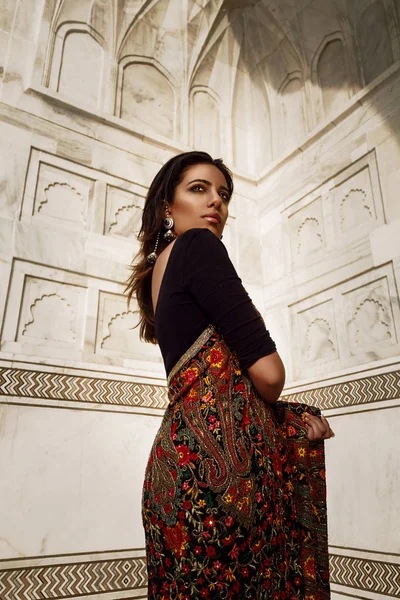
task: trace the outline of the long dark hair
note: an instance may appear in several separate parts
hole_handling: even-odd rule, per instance
[[[194,165],[204,163],[213,165],[219,169],[225,177],[230,198],[233,192],[233,185],[232,174],[221,159],[214,159],[206,152],[193,151],[180,154],[167,161],[159,171],[153,180],[147,194],[142,216],[142,225],[137,237],[141,247],[135,256],[131,266],[131,272],[125,289],[129,303],[132,297],[136,298],[139,309],[140,340],[156,344],[154,314],[151,293],[151,277],[154,265],[147,263],[147,257],[154,249],[157,237],[162,228],[165,210],[164,199],[172,205],[173,201],[175,188],[179,185],[187,168]],[[157,253],[161,252],[168,244],[160,234]]]

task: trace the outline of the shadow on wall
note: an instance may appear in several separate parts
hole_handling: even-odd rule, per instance
[[[255,174],[301,144],[313,130],[342,111],[355,95],[400,58],[400,0],[314,0],[310,2],[268,0],[189,0],[187,13],[179,0],[143,0],[119,2],[115,0],[64,0],[54,13],[51,25],[44,77],[46,85],[93,108],[116,115],[149,135],[155,134],[223,156],[242,171]]]

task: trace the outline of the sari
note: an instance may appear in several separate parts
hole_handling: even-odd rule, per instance
[[[330,598],[328,557],[324,441],[308,442],[304,420],[306,414],[320,415],[319,409],[302,404],[279,401],[269,405],[257,391],[247,371],[240,368],[238,357],[213,325],[209,325],[172,368],[167,378],[169,403],[150,453],[143,486],[142,515],[145,532],[149,599],[168,600],[226,599],[277,600],[326,600]]]

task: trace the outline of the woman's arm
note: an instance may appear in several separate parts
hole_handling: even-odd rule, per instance
[[[285,383],[285,368],[277,351],[267,356],[262,357],[253,364],[248,369],[249,374],[257,390],[264,399],[269,403],[275,403],[279,398]]]

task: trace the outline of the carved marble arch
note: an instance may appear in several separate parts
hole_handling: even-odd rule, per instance
[[[356,91],[356,78],[353,74],[354,70],[351,66],[343,33],[338,30],[324,37],[315,54],[312,63],[311,73],[312,87],[314,91],[313,103],[316,117],[316,122],[319,123],[325,118],[327,118],[335,112],[342,109]]]
[[[119,63],[115,114],[121,118],[131,122],[147,133],[161,135],[170,139],[176,139],[178,134],[178,113],[176,89],[177,85],[172,76],[160,63],[154,59],[137,56],[124,56]]]
[[[281,150],[285,150],[299,145],[307,134],[308,130],[306,111],[307,102],[303,76],[299,70],[291,73],[286,77],[278,90],[278,95],[280,107],[281,128],[282,134],[280,137],[281,143]]]
[[[220,156],[223,151],[222,147],[221,124],[221,102],[219,97],[212,89],[207,86],[194,86],[190,91],[190,140],[191,146],[197,150],[203,150],[210,153],[214,157]]]
[[[264,78],[260,69],[257,65],[250,74],[247,65],[256,63],[249,58],[253,55],[250,47],[242,48],[236,68],[231,107],[232,137],[233,163],[239,170],[254,174],[261,172],[273,159],[271,118],[270,103]]]
[[[103,105],[108,78],[107,67],[108,61],[106,60],[107,46],[102,36],[89,25],[83,23],[69,22],[59,25],[54,33],[53,38],[49,46],[48,77],[47,86],[79,103],[90,105],[92,108],[103,109]]]
[[[394,61],[393,42],[391,32],[388,25],[388,20],[385,5],[379,0],[373,0],[359,15],[356,25],[356,37],[361,65],[364,85],[367,85],[392,65]]]

